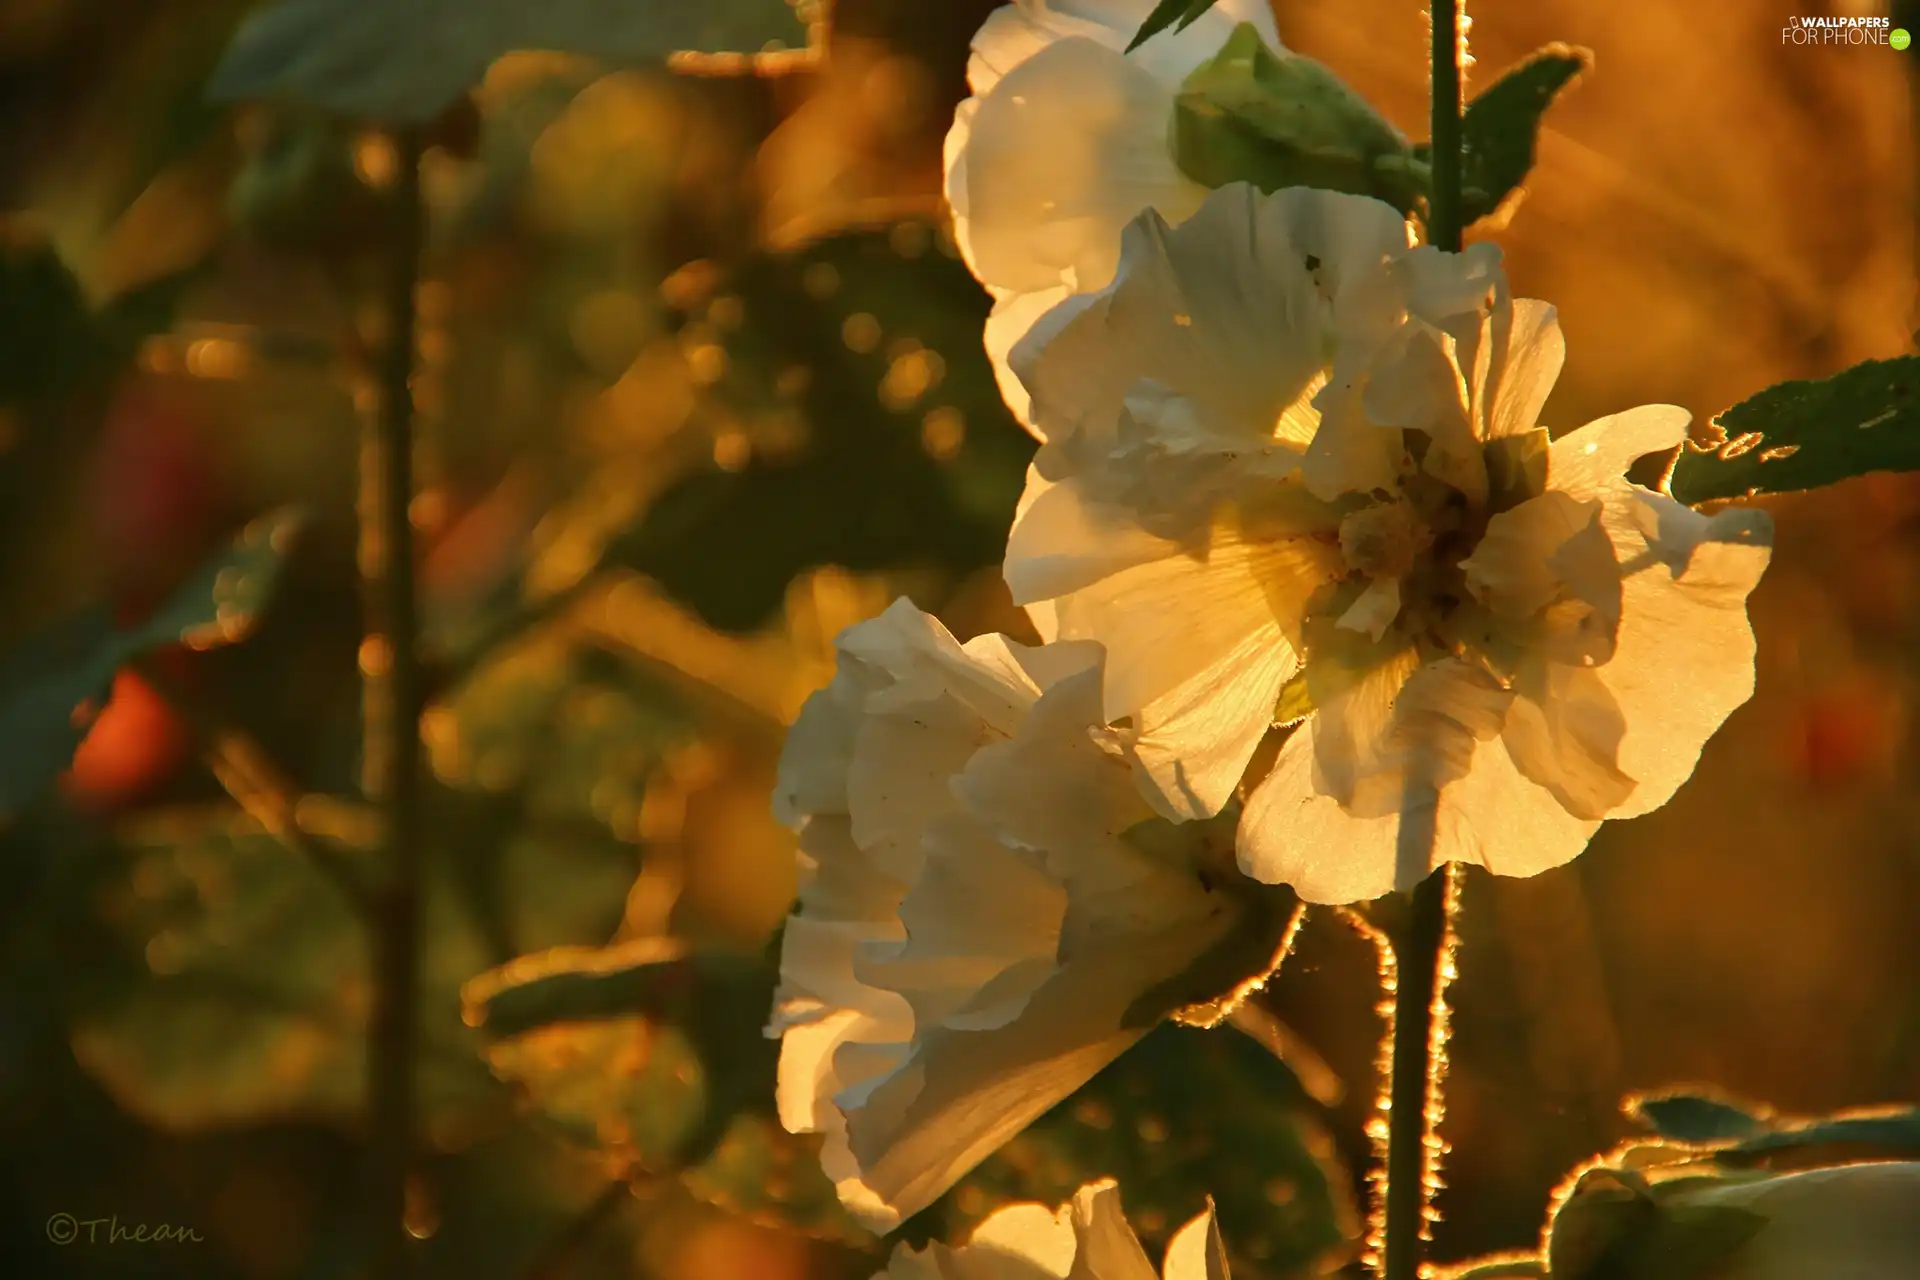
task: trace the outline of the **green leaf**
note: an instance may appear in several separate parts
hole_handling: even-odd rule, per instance
[[[282,99],[391,124],[425,124],[480,80],[497,57],[518,50],[539,50],[617,59],[650,59],[681,51],[758,51],[774,42],[804,48],[809,29],[786,0],[539,0],[281,0],[251,16],[240,28],[212,78],[208,92],[218,100]]]
[[[1593,63],[1591,51],[1554,43],[1541,49],[1507,72],[1469,103],[1462,122],[1463,166],[1463,218],[1467,224],[1492,214],[1509,194],[1518,189],[1535,162],[1536,144],[1543,115],[1558,95]]]
[[[861,1243],[871,1238],[848,1217],[819,1164],[819,1138],[787,1134],[772,1116],[778,1045],[761,1034],[778,971],[771,956],[697,951],[671,939],[645,938],[603,947],[568,947],[525,956],[473,979],[463,989],[464,1020],[487,1036],[486,1059],[498,1075],[524,1088],[535,1107],[581,1145],[659,1172],[674,1171],[693,1195],[741,1215],[827,1239]]]
[[[274,1114],[351,1118],[362,1102],[365,1054],[359,1033],[370,989],[364,944],[351,909],[315,869],[247,819],[232,820],[222,810],[166,810],[128,831],[97,895],[103,939],[89,948],[96,960],[75,993],[71,1040],[76,1059],[123,1109],[160,1128],[179,1132],[246,1123]]]
[[[4,821],[50,786],[68,766],[109,691],[120,658],[110,610],[98,606],[58,622],[28,637],[9,654],[0,672],[0,821]]]
[[[179,642],[193,649],[207,649],[238,643],[253,633],[278,584],[280,569],[304,518],[297,509],[283,508],[253,521],[237,534],[224,552],[206,562],[171,594],[159,610],[124,634],[127,658],[137,651]]]
[[[979,336],[992,302],[958,260],[935,245],[937,229],[917,221],[818,240],[798,253],[754,255],[720,285],[716,299],[739,305],[735,330],[690,318],[681,340],[719,345],[725,352],[725,373],[696,413],[696,421],[749,444],[751,453],[735,470],[700,469],[669,487],[610,549],[612,560],[645,574],[717,629],[742,632],[760,626],[780,609],[792,578],[815,565],[835,565],[861,572],[912,567],[963,575],[999,561],[1035,444],[1005,409]]]
[[[1737,1141],[1764,1133],[1770,1126],[1764,1109],[1717,1095],[1677,1091],[1630,1096],[1623,1105],[1628,1117],[1664,1138],[1691,1144],[1713,1144]]]
[[[1712,440],[1683,447],[1668,479],[1668,491],[1684,503],[1811,489],[1873,472],[1920,470],[1920,356],[1861,363],[1830,378],[1779,383],[1722,412],[1714,421]]]
[[[576,1144],[655,1171],[672,1170],[708,1108],[705,1061],[682,1031],[639,1017],[619,1017],[602,1020],[545,1025],[487,1045],[483,1057],[498,1078],[520,1088],[540,1115]]]
[[[833,1184],[820,1167],[821,1135],[796,1135],[787,1132],[772,1116],[751,1112],[735,1113],[707,1160],[683,1172],[681,1182],[696,1198],[750,1220],[795,1230],[812,1237],[864,1245],[874,1238],[843,1209]]]
[[[1183,31],[1213,7],[1217,0],[1160,0],[1155,8],[1141,26],[1127,47],[1126,52],[1130,53],[1147,41],[1170,27]]]
[[[675,1168],[705,1160],[738,1111],[771,1107],[777,1044],[761,1035],[778,971],[767,957],[725,952],[695,952],[667,939],[645,938],[604,947],[564,947],[527,955],[471,979],[461,991],[466,1024],[480,1028],[489,1041],[488,1059],[504,1074],[524,1080],[541,1099],[542,1082],[526,1077],[526,1043],[563,1044],[575,1033],[599,1045],[611,1035],[658,1041],[669,1058],[663,1067],[641,1060],[630,1073],[638,1096],[622,1104],[676,1111],[682,1124],[641,1153],[650,1168]],[[594,1028],[615,1021],[626,1029],[611,1034]],[[607,1082],[608,1096],[618,1095],[624,1086],[617,1080]]]
[[[1718,1161],[1736,1163],[1813,1148],[1836,1146],[1873,1148],[1878,1154],[1920,1157],[1920,1108],[1905,1107],[1839,1114],[1790,1126],[1783,1125],[1755,1135],[1714,1154]]]
[[[1176,163],[1189,178],[1212,188],[1243,180],[1269,192],[1292,186],[1306,186],[1372,196],[1410,212],[1424,191],[1425,177],[1401,134],[1323,64],[1302,55],[1268,48],[1256,26],[1242,22],[1216,56],[1190,73],[1175,101],[1172,146]]]
[[[105,607],[94,607],[32,635],[0,667],[0,820],[32,801],[68,767],[92,720],[106,700],[115,671],[138,656],[173,643],[203,650],[238,642],[251,633],[277,582],[279,569],[300,519],[289,509],[264,517],[244,528],[225,552],[203,565],[148,619],[126,630],[117,629]]]
[[[1289,1071],[1244,1035],[1167,1025],[1153,1032],[1087,1085],[1008,1143],[905,1229],[956,1239],[992,1211],[1012,1201],[1065,1202],[1086,1181],[1110,1175],[1122,1183],[1129,1219],[1137,1226],[1150,1255],[1158,1256],[1170,1234],[1202,1210],[1210,1188],[1234,1274],[1283,1275],[1311,1273],[1333,1262],[1355,1243],[1360,1230],[1346,1172],[1336,1163],[1328,1136],[1303,1108],[1287,1102],[1302,1097]]]
[[[687,742],[694,731],[693,715],[675,693],[603,651],[562,635],[540,635],[489,658],[449,701],[459,749],[436,758],[437,772],[451,784],[475,793],[520,793],[526,821],[578,827],[594,825],[631,840],[647,790],[663,754]],[[513,954],[540,949],[540,943],[525,939]]]
[[[363,1111],[365,1028],[373,990],[363,921],[328,877],[253,821],[222,807],[162,810],[127,829],[107,859],[88,865],[93,877],[80,922],[89,963],[70,995],[70,1031],[76,1057],[126,1111],[167,1130],[186,1131],[296,1117],[351,1121]],[[616,928],[637,863],[634,849],[601,832],[597,842],[543,838],[539,822],[520,823],[493,836],[500,848],[475,862],[470,838],[489,811],[472,797],[435,788],[422,929],[420,1090],[429,1130],[457,1132],[505,1106],[504,1092],[482,1058],[483,1034],[461,1020],[461,984],[497,960],[501,937],[559,937],[573,947]],[[310,839],[327,841],[349,858],[374,847],[378,831],[370,813],[354,804],[308,795],[299,806]],[[535,878],[598,889],[597,904],[519,890]],[[488,925],[466,890],[480,876],[504,912],[498,931]]]

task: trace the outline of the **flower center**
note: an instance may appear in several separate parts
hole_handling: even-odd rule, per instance
[[[1402,496],[1349,513],[1342,519],[1339,529],[1339,541],[1347,570],[1375,579],[1404,577],[1412,571],[1421,557],[1434,544],[1434,532],[1407,498]]]

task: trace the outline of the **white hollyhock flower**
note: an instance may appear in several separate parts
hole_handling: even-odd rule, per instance
[[[1603,819],[1638,816],[1665,803],[1691,771],[1704,741],[1752,691],[1753,639],[1743,606],[1769,559],[1770,525],[1763,512],[1728,510],[1710,518],[1621,478],[1634,459],[1679,444],[1689,415],[1671,406],[1646,406],[1599,420],[1550,443],[1537,418],[1565,355],[1552,307],[1509,297],[1497,248],[1407,250],[1396,212],[1365,198],[1294,189],[1267,196],[1241,185],[1221,189],[1178,229],[1149,214],[1128,227],[1114,283],[1051,314],[1013,354],[1047,437],[1009,543],[1006,580],[1048,637],[1101,640],[1108,649],[1104,714],[1126,730],[1157,807],[1170,817],[1205,816],[1230,799],[1290,680],[1302,671],[1313,710],[1249,800],[1239,829],[1240,865],[1256,879],[1292,884],[1307,901],[1352,902],[1413,885],[1446,859],[1527,876],[1574,858]]]
[[[1069,295],[1101,288],[1113,277],[1121,228],[1148,207],[1177,223],[1198,208],[1206,189],[1184,176],[1173,160],[1169,135],[1176,94],[1185,78],[1219,51],[1239,23],[1252,23],[1275,52],[1282,48],[1268,0],[1222,0],[1184,31],[1164,30],[1129,55],[1122,52],[1154,8],[1154,0],[1019,0],[995,10],[974,38],[968,73],[971,96],[959,106],[945,145],[945,193],[953,212],[954,235],[966,263],[995,299],[984,342],[1008,405],[1023,422],[1028,421],[1026,393],[1006,365],[1011,347],[1046,310]]]
[[[983,1219],[966,1244],[955,1248],[936,1242],[921,1252],[900,1246],[886,1269],[873,1280],[1163,1280],[1230,1280],[1225,1251],[1211,1207],[1181,1228],[1170,1241],[1162,1273],[1158,1277],[1122,1211],[1120,1192],[1111,1179],[1082,1186],[1072,1201],[1055,1212],[1036,1204],[1012,1204]]]
[[[929,1203],[1014,1134],[1096,1074],[1169,1011],[1165,985],[1230,936],[1245,913],[1216,880],[1236,880],[1230,837],[1198,826],[1173,830],[1174,841],[1141,839],[1143,821],[1168,834],[1141,798],[1123,758],[1098,726],[1101,650],[1092,644],[1023,647],[995,634],[962,644],[903,599],[878,618],[843,632],[834,682],[809,700],[788,739],[775,795],[776,812],[799,826],[803,865],[800,903],[783,936],[782,979],[768,1033],[782,1037],[778,1107],[789,1130],[826,1134],[823,1163],[849,1210],[884,1232]]]
[[[1758,1216],[1763,1224],[1714,1274],[1724,1280],[1875,1280],[1885,1277],[1920,1275],[1920,1162],[1879,1162],[1823,1168],[1777,1176],[1703,1183],[1666,1196],[1662,1206],[1682,1212],[1710,1207],[1738,1209]]]
[[[1748,1172],[1699,1173],[1684,1167],[1649,1180],[1630,1172],[1602,1169],[1585,1174],[1550,1222],[1545,1251],[1555,1280],[1591,1280],[1622,1273],[1622,1261],[1654,1262],[1691,1257],[1691,1266],[1672,1273],[1725,1280],[1869,1280],[1920,1275],[1920,1163],[1887,1161],[1850,1164],[1779,1174]]]

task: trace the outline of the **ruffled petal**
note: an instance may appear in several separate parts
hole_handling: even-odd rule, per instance
[[[1147,863],[1118,836],[1154,815],[1094,729],[1101,716],[1101,671],[1093,667],[1055,685],[1037,702],[1018,738],[980,750],[951,786],[961,804],[1011,846],[1035,852],[1055,879],[1105,892],[1124,885],[1136,885]],[[1163,897],[1162,906],[1178,905]]]
[[[1111,47],[1085,37],[1053,41],[1004,74],[969,116],[963,164],[950,170],[952,196],[965,211],[966,253],[981,281],[998,290],[1025,292],[1068,286],[1078,293],[1096,289],[1110,281],[1118,260],[1118,233],[1140,210],[1152,208],[1177,221],[1197,208],[1205,191],[1176,168],[1166,141],[1175,87]]]
[[[1476,742],[1467,775],[1405,809],[1375,817],[1356,817],[1314,786],[1314,720],[1308,720],[1284,746],[1272,774],[1253,792],[1241,821],[1237,845],[1241,870],[1258,881],[1290,884],[1303,900],[1314,903],[1352,903],[1411,888],[1446,860],[1482,866],[1496,875],[1528,877],[1569,861],[1583,850],[1600,823],[1571,817],[1547,792],[1522,777],[1499,741]],[[1432,833],[1432,848],[1421,856],[1403,857],[1399,839],[1403,822]]]
[[[1531,431],[1538,426],[1543,407],[1563,367],[1566,353],[1564,336],[1558,324],[1556,309],[1543,301],[1522,298],[1513,302],[1504,363],[1485,424],[1485,439],[1492,440]]]
[[[1002,292],[996,299],[983,329],[983,345],[1003,399],[1014,418],[1044,443],[1047,437],[1034,422],[1030,395],[1011,364],[1012,352],[1022,339],[1044,318],[1074,296],[1067,284],[1027,292]]]
[[[1547,668],[1543,687],[1513,700],[1504,730],[1504,743],[1521,775],[1546,789],[1573,817],[1601,820],[1613,815],[1635,790],[1635,780],[1618,766],[1619,751],[1625,728],[1623,713],[1596,669],[1552,664]]]
[[[1137,1237],[1124,1216],[1119,1188],[1111,1179],[1081,1188],[1072,1205],[1072,1219],[1076,1237],[1076,1257],[1070,1280],[1159,1280]]]
[[[1530,619],[1553,601],[1565,587],[1560,572],[1560,553],[1567,543],[1594,524],[1600,511],[1597,503],[1580,501],[1563,491],[1552,490],[1491,517],[1481,541],[1461,564],[1471,594],[1499,616],[1514,621]]]
[[[1017,1275],[1037,1280],[1032,1266],[1045,1275],[1066,1280],[1074,1264],[1078,1241],[1069,1210],[1050,1211],[1038,1204],[1016,1204],[998,1211],[982,1221],[972,1234],[962,1252],[972,1251],[965,1263],[980,1262],[980,1268],[957,1266],[941,1280],[988,1280],[1010,1280]],[[990,1259],[977,1257],[982,1253],[999,1256]]]
[[[1129,568],[1062,599],[1058,605],[1062,635],[1099,640],[1107,647],[1105,719],[1133,718],[1131,746],[1159,811],[1170,818],[1207,817],[1225,804],[1266,728],[1281,687],[1299,667],[1294,641],[1307,599],[1338,571],[1338,548],[1301,538],[1270,543],[1245,541],[1224,533],[1203,556],[1180,552]]]
[[[1420,667],[1417,650],[1396,644],[1370,645],[1352,645],[1352,658],[1325,645],[1316,646],[1316,660],[1307,667],[1306,682],[1316,708],[1314,788],[1333,797],[1343,805],[1374,809],[1397,802],[1401,788],[1397,778],[1401,762],[1393,737],[1396,703],[1408,681]],[[1375,795],[1384,787],[1388,795]]]
[[[1677,447],[1686,439],[1691,412],[1673,405],[1646,405],[1597,419],[1551,443],[1549,450],[1548,486],[1580,499],[1596,498],[1615,485],[1638,458]]]
[[[1172,228],[1167,218],[1146,214],[1125,227],[1115,283],[1093,300],[1039,327],[1015,349],[1011,362],[1034,398],[1034,419],[1051,441],[1084,432],[1093,443],[1083,466],[1111,444],[1126,396],[1145,380],[1191,403],[1191,417],[1235,453],[1274,446],[1287,422],[1286,444],[1296,445],[1301,403],[1311,400],[1340,327],[1358,323],[1339,314],[1340,299],[1364,292],[1357,281],[1406,249],[1406,229],[1396,212],[1381,202],[1324,191],[1293,188],[1267,197],[1245,184],[1232,184],[1209,195],[1189,220]]]
[[[1178,544],[1145,531],[1114,508],[1091,501],[1084,484],[1075,478],[1055,484],[1030,469],[1026,491],[1009,535],[1003,573],[1015,603],[1023,605],[1071,594],[1112,575],[1182,553]]]
[[[1755,643],[1745,604],[1771,558],[1772,525],[1765,512],[1731,507],[1709,518],[1661,495],[1620,483],[1606,497],[1606,524],[1626,574],[1614,656],[1596,671],[1620,707],[1626,726],[1619,748],[1619,767],[1638,783],[1632,795],[1610,815],[1619,818],[1639,816],[1663,805],[1694,770],[1702,745],[1753,691]]]
[[[902,994],[912,1007],[915,1027],[945,1025],[959,1029],[986,1030],[1005,1025],[1020,1013],[1035,990],[1054,974],[1068,903],[1067,889],[1031,856],[1002,845],[980,823],[962,815],[949,815],[928,833],[926,866],[899,911],[907,935],[901,943],[870,946],[855,969],[863,982]]]
[[[1183,1226],[1169,1241],[1163,1269],[1164,1280],[1231,1280],[1226,1250],[1210,1198],[1206,1210]]]
[[[1017,1019],[990,1032],[936,1028],[920,1032],[907,1059],[847,1112],[847,1149],[854,1186],[842,1186],[842,1199],[870,1228],[885,1232],[935,1199],[988,1154],[1086,1082],[1144,1034],[1146,1029],[1127,1025],[1130,1005],[1170,974],[1180,972],[1218,939],[1222,924],[1203,920],[1189,931],[1129,940],[1081,957],[1034,993]]]

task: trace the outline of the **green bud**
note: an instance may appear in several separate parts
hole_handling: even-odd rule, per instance
[[[1700,1280],[1724,1274],[1723,1268],[1767,1223],[1763,1216],[1739,1205],[1682,1202],[1660,1187],[1627,1170],[1595,1169],[1582,1176],[1573,1193],[1555,1215],[1549,1228],[1548,1271],[1557,1280]]]
[[[1214,58],[1200,66],[1185,80],[1174,109],[1172,143],[1175,162],[1192,180],[1213,188],[1243,180],[1269,192],[1290,186],[1306,186],[1377,197],[1409,213],[1424,195],[1429,171],[1398,131],[1324,65],[1306,56],[1268,49],[1254,25],[1242,23]]]

